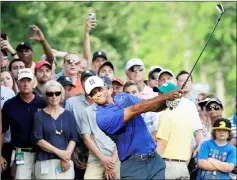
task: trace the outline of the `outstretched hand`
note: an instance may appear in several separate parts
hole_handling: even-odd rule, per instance
[[[96,24],[97,21],[95,20],[93,20],[89,18],[87,18],[85,25],[85,32],[89,32],[92,28],[95,28]]]
[[[32,37],[28,37],[32,40],[33,40],[41,42],[45,41],[45,39],[44,35],[40,29],[39,30],[38,26],[34,25],[31,26],[33,27],[31,27],[34,32],[35,32],[33,36]]]

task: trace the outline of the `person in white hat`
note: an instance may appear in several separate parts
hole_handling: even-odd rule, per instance
[[[19,93],[14,97],[5,102],[3,106],[2,113],[2,132],[1,144],[3,143],[2,140],[3,140],[8,129],[11,129],[11,142],[13,146],[13,153],[12,157],[15,157],[11,161],[12,166],[16,168],[16,173],[14,179],[34,179],[33,175],[34,173],[35,162],[35,158],[36,152],[32,140],[33,118],[35,113],[40,109],[44,108],[46,105],[45,101],[40,97],[33,93],[34,76],[32,70],[29,68],[24,68],[19,70],[18,79],[18,83]]]
[[[144,83],[145,77],[145,68],[144,64],[142,60],[137,58],[133,58],[135,59],[130,59],[127,63],[125,67],[125,72],[128,79],[128,80],[132,80],[138,83],[142,91],[141,92],[141,98],[144,99],[149,99],[154,97],[157,96],[157,93],[154,93],[153,90]]]
[[[96,109],[96,122],[100,129],[110,136],[112,136],[117,146],[119,158],[121,162],[120,175],[122,179],[165,179],[165,164],[163,160],[156,151],[156,145],[141,115],[143,113],[150,111],[157,112],[166,108],[166,100],[174,100],[181,97],[183,92],[179,90],[175,90],[169,93],[147,100],[142,100],[132,95],[125,93],[121,93],[112,97],[112,91],[106,87],[102,79],[95,76],[90,76],[85,82],[85,90],[89,97],[97,104]]]

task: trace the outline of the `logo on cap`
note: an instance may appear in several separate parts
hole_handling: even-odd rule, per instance
[[[219,124],[220,129],[221,128],[225,128],[226,127],[226,123],[224,121],[220,121]]]
[[[89,79],[90,85],[96,84],[95,83],[94,79],[90,79],[90,81]]]
[[[98,55],[102,55],[102,52],[100,51],[99,50]]]
[[[24,42],[21,42],[21,45],[24,45]]]

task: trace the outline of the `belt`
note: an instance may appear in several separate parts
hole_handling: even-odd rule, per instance
[[[172,159],[162,158],[166,161],[170,161],[181,162],[187,162],[184,160]]]
[[[13,150],[15,150],[19,152],[35,152],[33,148],[23,148],[13,147]]]
[[[156,152],[152,152],[150,153],[137,155],[133,155],[126,159],[140,160],[147,160],[147,159],[155,157],[157,154]]]

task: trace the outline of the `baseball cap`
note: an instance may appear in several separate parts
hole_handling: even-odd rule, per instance
[[[126,63],[125,70],[128,70],[133,66],[137,65],[144,66],[144,64],[142,60],[137,58],[132,58],[134,59],[131,59]]]
[[[198,104],[202,109],[205,105],[206,106],[212,102],[214,102],[220,105],[221,107],[222,108],[223,108],[223,104],[222,103],[219,99],[215,97],[216,98],[206,98],[198,103]]]
[[[101,77],[100,75],[100,77],[104,82],[108,88],[112,88],[112,81],[106,76]]]
[[[167,93],[174,90],[178,90],[179,88],[175,85],[171,83],[165,83],[161,86],[159,86],[153,87],[153,91],[156,92]]]
[[[163,70],[163,68],[159,66],[152,66],[149,71],[148,77],[150,77],[151,76],[153,72],[159,72]]]
[[[123,86],[124,86],[124,83],[122,79],[121,81],[121,79],[116,77],[116,78],[113,79],[112,82],[117,82]]]
[[[85,77],[92,76],[96,76],[96,73],[93,71],[88,69],[84,71],[81,76],[81,83],[83,81]]]
[[[101,51],[97,51],[95,52],[94,52],[92,60],[93,61],[98,57],[102,57],[106,60],[107,60],[107,56],[105,52]]]
[[[85,82],[85,90],[87,94],[90,94],[93,89],[99,87],[104,87],[104,83],[105,84],[103,80],[99,77],[95,76],[90,76]]]
[[[63,86],[71,85],[71,86],[75,87],[73,83],[71,78],[68,76],[61,76],[57,79],[57,83],[58,82]]]
[[[163,73],[167,73],[171,75],[171,76],[175,78],[174,74],[171,70],[167,69],[164,69],[160,71],[158,75],[158,80]]]
[[[28,78],[32,80],[34,79],[34,76],[30,68],[22,68],[24,69],[19,69],[18,74],[18,80],[20,80],[24,78]]]
[[[99,72],[102,67],[107,66],[111,67],[114,72],[114,67],[112,63],[109,61],[107,61],[103,63],[100,67],[98,71]]]
[[[213,130],[220,129],[228,130],[231,131],[231,122],[227,119],[223,118],[219,118],[214,122],[213,126]]]
[[[52,67],[50,63],[48,61],[42,60],[43,61],[38,61],[35,66],[35,73],[36,71],[36,70],[40,68],[44,65],[47,65],[51,70],[52,68]]]
[[[22,48],[25,47],[23,48],[31,49],[33,52],[31,44],[28,42],[22,42],[19,44],[18,45],[16,48],[16,51],[18,51]]]

